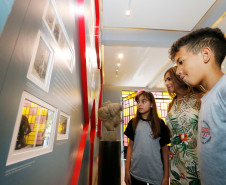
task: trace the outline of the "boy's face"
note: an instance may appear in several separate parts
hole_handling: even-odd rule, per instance
[[[176,74],[179,75],[182,80],[187,84],[191,86],[195,86],[201,84],[203,79],[202,78],[202,69],[201,65],[203,64],[203,61],[201,53],[195,54],[192,53],[187,51],[186,46],[184,46],[180,48],[180,50],[176,53],[175,57],[175,61],[177,65],[177,69]]]

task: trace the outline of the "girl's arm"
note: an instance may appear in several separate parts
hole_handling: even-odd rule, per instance
[[[164,177],[162,183],[162,185],[169,185],[169,150],[167,145],[165,145],[161,148],[162,150],[163,163],[164,169]]]
[[[131,140],[129,140],[129,144],[127,150],[126,162],[125,167],[125,177],[124,182],[125,180],[126,185],[131,185],[131,182],[130,169],[131,158],[133,149],[134,142]]]

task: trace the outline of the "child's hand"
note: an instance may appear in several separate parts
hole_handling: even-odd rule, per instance
[[[130,172],[125,172],[125,177],[124,182],[125,180],[126,185],[131,185],[131,177]]]
[[[169,185],[169,178],[165,177],[164,177],[162,181],[162,185]]]

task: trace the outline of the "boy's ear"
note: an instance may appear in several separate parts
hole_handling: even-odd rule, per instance
[[[212,50],[208,47],[204,47],[201,51],[202,56],[203,60],[204,63],[208,63],[210,59],[212,54]]]

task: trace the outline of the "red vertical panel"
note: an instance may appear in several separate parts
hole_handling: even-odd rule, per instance
[[[78,183],[79,176],[80,172],[81,165],[83,157],[84,151],[86,140],[87,135],[88,131],[89,124],[85,124],[82,135],[79,148],[75,164],[74,168],[73,177],[72,175],[71,185],[77,185]]]
[[[80,143],[78,153],[76,160],[73,174],[72,178],[71,185],[77,185],[78,183],[81,165],[83,157],[86,140],[89,124],[88,98],[87,87],[87,81],[86,60],[86,51],[85,30],[85,21],[84,14],[80,14],[78,19],[79,21],[79,30],[80,48],[81,66],[82,82],[83,100],[84,118],[85,124],[84,122],[84,127]],[[97,59],[98,68],[100,69],[101,85],[99,103],[99,107],[101,106],[102,100],[102,86],[103,82],[102,75],[102,69],[100,66],[99,44],[99,1],[95,0],[96,19],[95,40],[95,45],[96,49]],[[92,185],[92,180],[93,158],[94,144],[95,134],[95,100],[92,108],[91,125],[90,139],[91,139],[90,165],[89,184],[91,183]],[[78,7],[82,9],[84,9],[84,0],[78,0]],[[98,122],[98,129],[99,127],[99,120]]]
[[[80,47],[81,67],[82,83],[83,103],[84,118],[85,124],[84,122],[84,127],[80,143],[76,160],[74,168],[73,177],[72,175],[71,185],[77,185],[78,183],[81,165],[83,157],[86,140],[89,124],[89,119],[88,102],[87,83],[86,61],[86,50],[85,31],[85,25],[84,12],[83,14],[81,13],[78,18],[79,24],[79,31]],[[78,0],[78,6],[80,9],[84,9],[84,0]]]
[[[83,101],[84,113],[85,123],[89,123],[89,119],[88,102],[87,84],[87,79],[86,62],[86,49],[85,32],[85,24],[84,15],[79,17],[79,29],[80,47],[81,65],[82,82],[83,94]],[[78,0],[80,3],[80,1],[84,3],[83,0]]]

